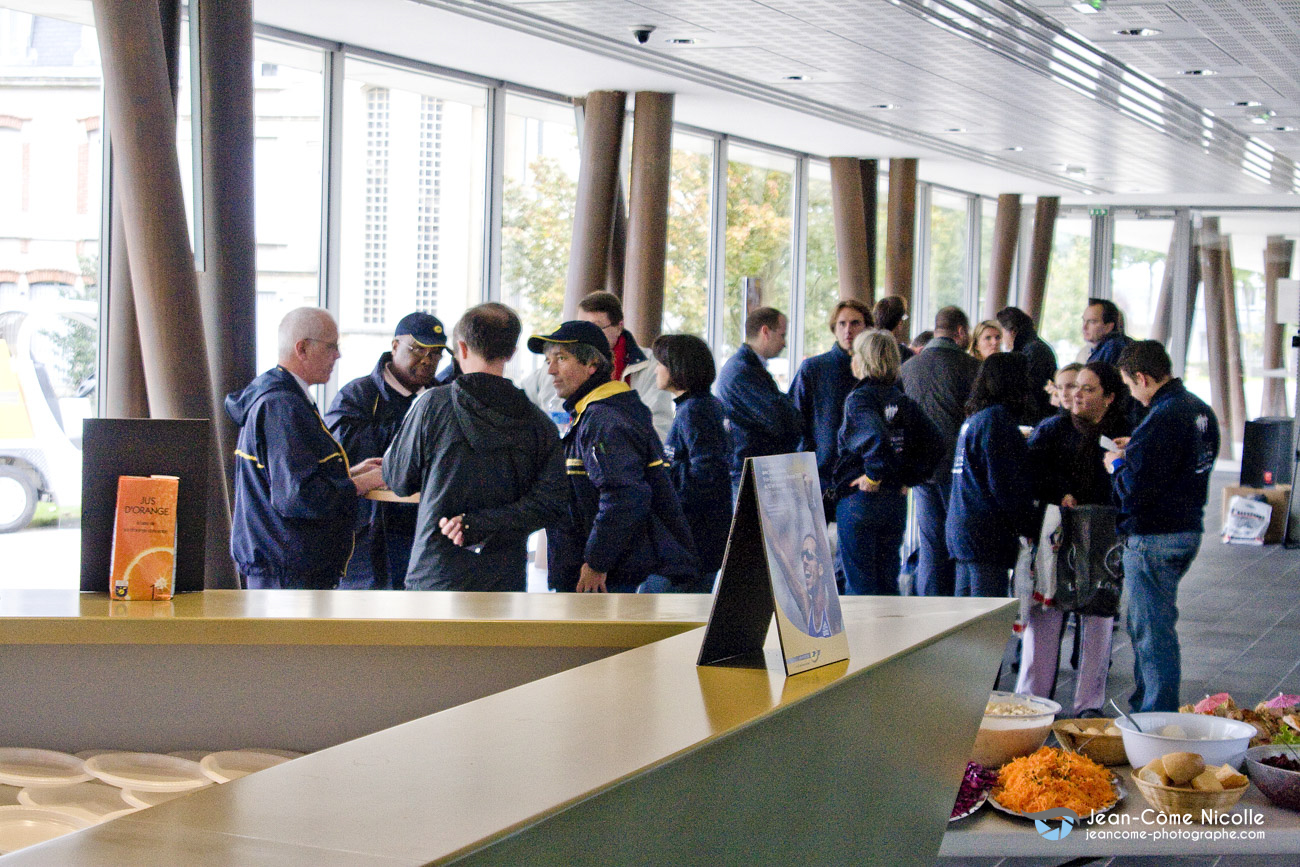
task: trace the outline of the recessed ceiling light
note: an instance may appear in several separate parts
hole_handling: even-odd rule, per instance
[[[666,44],[682,46],[694,45],[698,42],[696,39],[687,37],[680,37],[678,38],[670,38],[665,40]]]
[[[1254,100],[1242,100],[1231,103],[1233,107],[1249,108],[1254,107],[1258,107],[1262,105],[1261,102]]]
[[[1177,74],[1185,76],[1211,76],[1217,74],[1216,70],[1206,69],[1191,69],[1181,71]]]
[[[943,129],[943,133],[959,134],[967,132],[967,128],[957,127],[952,127]]]
[[[1161,34],[1162,30],[1143,27],[1138,28],[1122,29],[1114,31],[1117,35],[1129,37],[1149,37]]]
[[[1064,172],[1067,174],[1077,176],[1081,176],[1086,174],[1087,170],[1085,166],[1074,164],[1068,164],[1064,166]]]
[[[1293,132],[1297,131],[1297,127],[1286,125],[1278,126],[1274,127],[1269,131],[1276,132]]]
[[[899,108],[898,104],[884,103],[879,104],[875,104],[867,106],[868,109],[877,110],[893,110]]]
[[[811,76],[800,74],[784,75],[781,80],[795,82],[805,82],[811,80]]]
[[[1015,152],[1019,152],[1025,149],[1021,146],[1009,146],[1004,148],[1005,151]]]

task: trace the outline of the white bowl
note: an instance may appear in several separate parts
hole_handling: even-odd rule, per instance
[[[1258,732],[1248,723],[1209,715],[1156,712],[1140,712],[1131,715],[1141,728],[1141,732],[1135,731],[1126,718],[1121,716],[1114,723],[1120,730],[1129,764],[1136,770],[1171,752],[1187,752],[1199,754],[1207,765],[1231,764],[1235,768],[1240,769],[1249,742]],[[1168,726],[1178,726],[1186,736],[1181,737],[1159,734]]]
[[[990,696],[989,703],[1013,705],[1021,711],[1014,714],[985,713],[975,739],[971,760],[995,770],[1012,759],[1032,754],[1045,743],[1056,715],[1062,707],[1054,701],[1029,695],[995,691]]]

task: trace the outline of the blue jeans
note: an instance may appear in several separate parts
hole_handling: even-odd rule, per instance
[[[945,523],[950,499],[951,485],[950,481],[941,484],[929,483],[912,488],[920,538],[916,574],[916,593],[920,596],[953,596],[955,589],[955,564],[948,551],[945,539]]]
[[[1010,595],[1010,583],[1009,579],[1010,569],[993,564],[970,561],[955,561],[955,595],[959,597],[1005,597]]]
[[[1178,533],[1128,536],[1122,556],[1128,601],[1125,618],[1135,657],[1134,670],[1135,690],[1130,700],[1131,710],[1174,712],[1178,709],[1181,673],[1179,641],[1176,632],[1178,583],[1188,570],[1200,547],[1202,535],[1199,531]]]
[[[839,500],[836,507],[836,519],[839,543],[838,550],[842,559],[848,594],[853,595],[899,595],[898,578],[900,566],[900,551],[906,522],[906,497],[898,492],[867,492],[856,491]]]
[[[636,593],[712,593],[717,572],[700,573],[694,581],[674,583],[672,579],[666,576],[654,574],[647,577],[636,589]]]

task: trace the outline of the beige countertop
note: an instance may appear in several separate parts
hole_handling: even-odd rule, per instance
[[[126,602],[104,595],[70,591],[5,591],[0,594],[0,644],[257,644],[636,647],[693,629],[707,622],[712,597],[682,594],[568,594],[254,590],[213,590],[179,595],[169,602]]]
[[[267,865],[417,865],[455,860],[725,737],[741,735],[743,730],[840,684],[867,684],[857,678],[911,652],[952,638],[958,653],[969,625],[987,621],[997,635],[1008,626],[1012,601],[1000,599],[849,598],[843,606],[851,660],[785,678],[774,642],[769,638],[767,669],[696,667],[702,630],[675,635],[309,755],[281,766],[9,856],[14,865]],[[558,596],[471,598],[470,594],[371,594],[354,602],[271,592],[240,600],[218,595],[174,602],[176,620],[198,623],[263,618],[285,622],[399,622],[423,612],[446,618],[444,624],[491,616],[476,627],[522,629],[530,620],[571,630],[614,629],[616,619],[644,616],[650,626],[670,633],[706,612],[708,597]],[[32,620],[78,620],[78,604],[61,611],[14,603],[0,607],[2,634],[25,622],[29,637],[41,634]],[[79,600],[105,636],[114,621],[106,599]],[[128,624],[133,632],[168,626],[149,618]],[[969,704],[982,702],[983,685],[975,685]]]

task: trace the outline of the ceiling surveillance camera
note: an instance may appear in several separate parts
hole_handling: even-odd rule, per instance
[[[654,25],[635,25],[630,28],[637,43],[643,45],[649,41],[650,36],[656,28]]]

